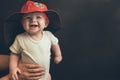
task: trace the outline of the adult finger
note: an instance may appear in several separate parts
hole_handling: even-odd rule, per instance
[[[38,78],[40,79],[42,75],[43,77],[44,73],[44,72],[31,73],[26,72],[22,72],[21,74],[22,78],[28,79],[29,80],[29,79]]]
[[[25,64],[25,67],[31,69],[39,68],[42,67],[37,64]]]
[[[42,68],[30,69],[26,69],[27,71],[31,73],[35,73],[40,72],[38,73],[46,71],[45,70],[45,69],[41,67]]]
[[[42,72],[40,73],[31,73],[30,72],[29,77],[33,77],[42,76],[46,73]]]

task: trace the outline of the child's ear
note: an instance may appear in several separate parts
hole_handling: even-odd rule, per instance
[[[48,25],[48,22],[46,20],[45,25],[45,29]]]

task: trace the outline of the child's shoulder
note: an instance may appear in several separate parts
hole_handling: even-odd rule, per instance
[[[17,38],[24,37],[28,34],[25,32],[23,33],[21,33],[16,36]]]
[[[49,35],[53,34],[51,32],[46,30],[46,31],[43,32],[46,34],[51,34]]]

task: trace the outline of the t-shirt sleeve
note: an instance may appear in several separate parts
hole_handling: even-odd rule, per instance
[[[15,39],[15,40],[11,46],[9,47],[11,48],[9,48],[12,53],[19,54],[21,49],[19,42],[19,37],[18,35]]]
[[[49,31],[47,31],[49,37],[51,41],[52,46],[53,45],[58,44],[58,38],[55,36]]]

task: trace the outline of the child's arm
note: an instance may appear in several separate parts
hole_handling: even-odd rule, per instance
[[[11,53],[10,58],[10,65],[9,63],[10,67],[10,73],[12,80],[18,80],[18,76],[17,73],[21,73],[19,68],[18,67],[19,55],[17,54]]]
[[[57,64],[62,61],[62,56],[61,51],[59,45],[60,44],[54,44],[53,46],[52,44],[52,49],[55,55],[55,56],[54,60],[56,64]]]

